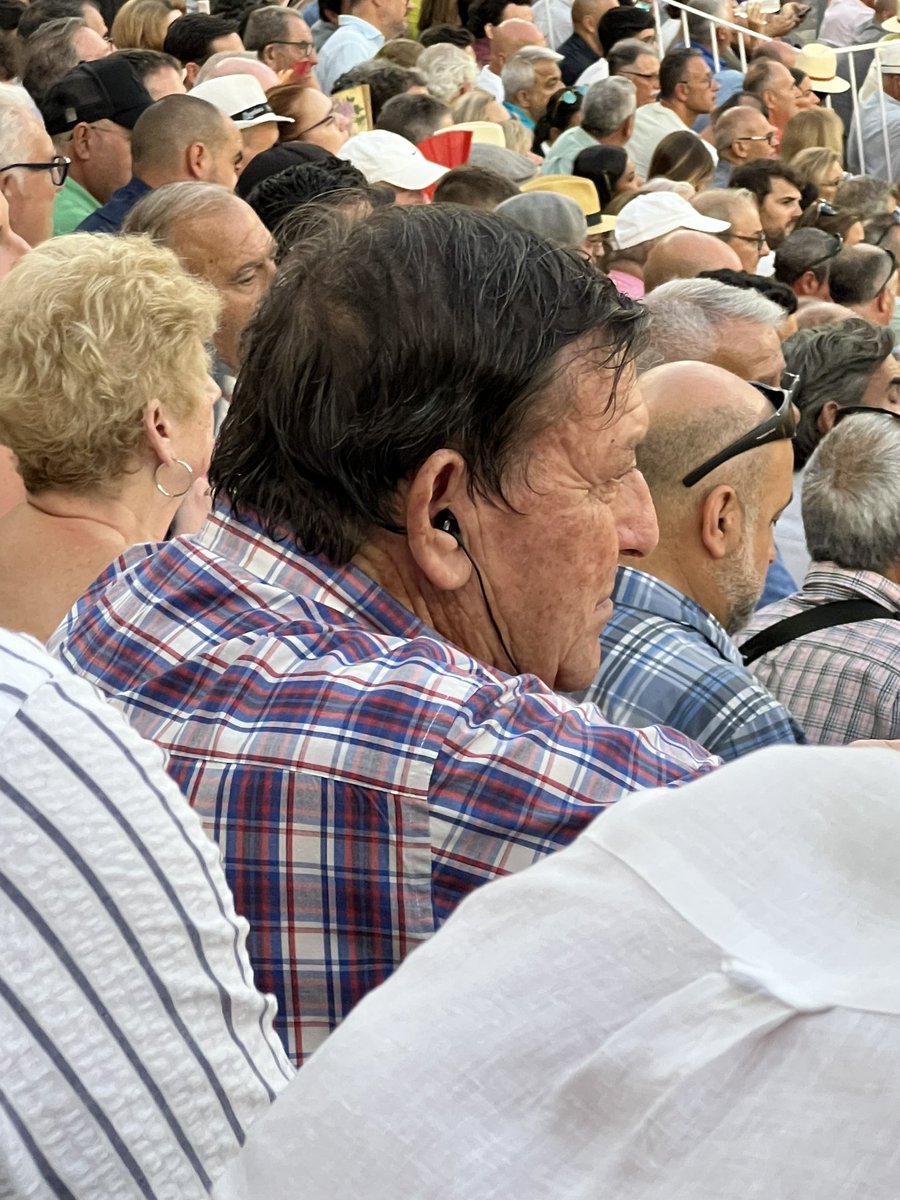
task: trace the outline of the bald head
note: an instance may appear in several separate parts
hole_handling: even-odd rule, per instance
[[[686,230],[678,230],[661,239],[652,249],[648,257],[644,272],[645,290],[648,294],[655,288],[674,279],[695,278],[701,271],[723,269],[742,270],[741,262],[736,252],[723,241],[709,234]]]
[[[798,330],[834,323],[857,316],[851,309],[838,304],[813,298],[801,298],[798,304],[798,308],[795,319]]]
[[[172,95],[163,98],[145,110],[137,121],[132,134],[132,158],[134,174],[152,187],[176,181],[197,179],[233,188],[236,181],[236,170],[241,158],[241,134],[232,120],[207,101],[187,95]]]
[[[737,106],[726,111],[716,121],[714,129],[714,140],[716,151],[728,161],[744,163],[759,158],[773,157],[775,153],[774,147],[765,138],[774,129],[767,118],[753,106]]]
[[[231,52],[223,52],[212,56],[201,69],[197,77],[198,84],[209,80],[237,74],[246,74],[255,77],[266,92],[279,85],[279,77],[273,69],[259,60],[256,55],[249,52],[237,55]]]
[[[507,60],[525,46],[546,46],[546,40],[543,34],[534,23],[518,18],[512,18],[493,28],[491,42],[491,70],[498,74]]]

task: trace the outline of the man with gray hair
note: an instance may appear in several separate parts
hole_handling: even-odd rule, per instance
[[[501,78],[504,90],[504,107],[522,122],[529,131],[533,131],[538,120],[544,115],[550,98],[563,84],[559,64],[563,57],[553,50],[539,46],[526,46],[512,57],[502,69]]]
[[[68,169],[68,160],[55,154],[54,146],[41,121],[35,114],[25,93],[15,88],[0,85],[0,194],[7,200],[10,229],[32,247],[51,236],[54,202],[58,189],[64,183]]]
[[[632,82],[624,78],[610,78],[591,85],[584,98],[581,124],[562,133],[554,143],[543,164],[542,173],[550,175],[572,174],[575,161],[581,151],[599,144],[623,147],[631,136],[636,108],[636,91]]]
[[[760,611],[748,626],[743,647],[752,673],[791,709],[813,741],[839,744],[861,739],[896,738],[900,733],[900,487],[900,412],[852,406],[839,409],[831,432],[824,437],[810,459],[802,486],[802,518],[812,563],[799,592]]]
[[[659,287],[646,297],[645,304],[651,315],[649,338],[639,360],[639,369],[645,370],[664,363],[688,359],[715,364],[747,380],[774,385],[779,383],[785,363],[777,330],[786,317],[780,306],[753,290],[731,287],[713,279],[674,280]]]
[[[843,249],[832,259],[829,275],[830,297],[834,302],[848,307],[861,317],[880,325],[890,326],[894,313],[898,287],[897,261],[891,253],[882,247],[863,243]]]
[[[713,141],[719,157],[713,184],[718,188],[727,188],[733,169],[761,158],[773,158],[776,154],[774,143],[776,131],[767,118],[755,107],[739,105],[723,112],[716,120],[713,127]]]
[[[439,43],[424,50],[417,60],[416,67],[424,76],[429,94],[444,104],[451,105],[473,87],[478,73],[477,66],[471,57],[458,47],[445,43]]]
[[[267,5],[252,10],[247,21],[243,39],[246,50],[257,52],[260,61],[277,73],[283,70],[293,70],[296,74],[309,72],[318,62],[310,28],[297,11],[292,8],[280,5]]]
[[[691,201],[694,208],[703,215],[727,221],[730,228],[718,235],[736,253],[743,271],[755,274],[761,257],[769,252],[765,234],[761,227],[758,207],[754,197],[748,190],[739,188],[731,189],[715,188],[698,193]]]
[[[475,87],[488,92],[502,105],[504,99],[504,92],[501,76],[503,68],[512,57],[526,46],[546,46],[546,41],[543,32],[530,20],[517,17],[508,19],[493,27],[490,40],[491,56],[477,77]]]
[[[660,60],[655,46],[636,38],[625,38],[616,43],[607,56],[609,77],[624,76],[634,84],[636,91],[636,102],[638,107],[652,103],[656,100],[659,88]]]
[[[59,19],[42,24],[25,43],[23,54],[22,83],[38,107],[50,88],[80,63],[99,60],[109,55],[111,46],[81,18],[71,17]]]

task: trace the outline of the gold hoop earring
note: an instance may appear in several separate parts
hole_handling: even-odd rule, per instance
[[[176,459],[173,464],[180,466],[187,474],[187,481],[181,490],[169,491],[160,482],[158,476],[160,471],[170,464],[159,463],[154,473],[154,483],[157,490],[166,498],[180,498],[187,494],[194,482],[194,472],[190,465],[185,461]]]

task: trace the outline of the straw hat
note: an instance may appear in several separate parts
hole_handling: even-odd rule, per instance
[[[524,192],[545,191],[565,196],[575,201],[582,211],[587,222],[589,237],[614,230],[617,217],[601,215],[599,197],[595,186],[591,180],[571,175],[543,175],[520,185],[520,190]]]
[[[472,143],[489,145],[501,148],[506,148],[506,142],[501,124],[490,121],[471,121],[458,123],[437,132],[441,133],[459,131],[467,131],[472,133]]]
[[[837,58],[833,49],[823,44],[809,43],[798,52],[794,65],[795,69],[804,73],[809,77],[813,91],[821,93],[843,93],[850,89],[849,82],[836,77],[837,67]]]

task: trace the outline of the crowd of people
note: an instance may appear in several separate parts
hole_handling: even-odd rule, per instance
[[[598,0],[296,0],[0,0],[0,857],[0,1196],[27,1198],[528,1197],[723,1200],[776,1196],[892,1200],[897,1162],[893,1094],[900,1057],[900,980],[891,983],[900,922],[891,839],[900,835],[900,23],[895,0],[834,0],[818,5],[692,0],[689,10]]]

